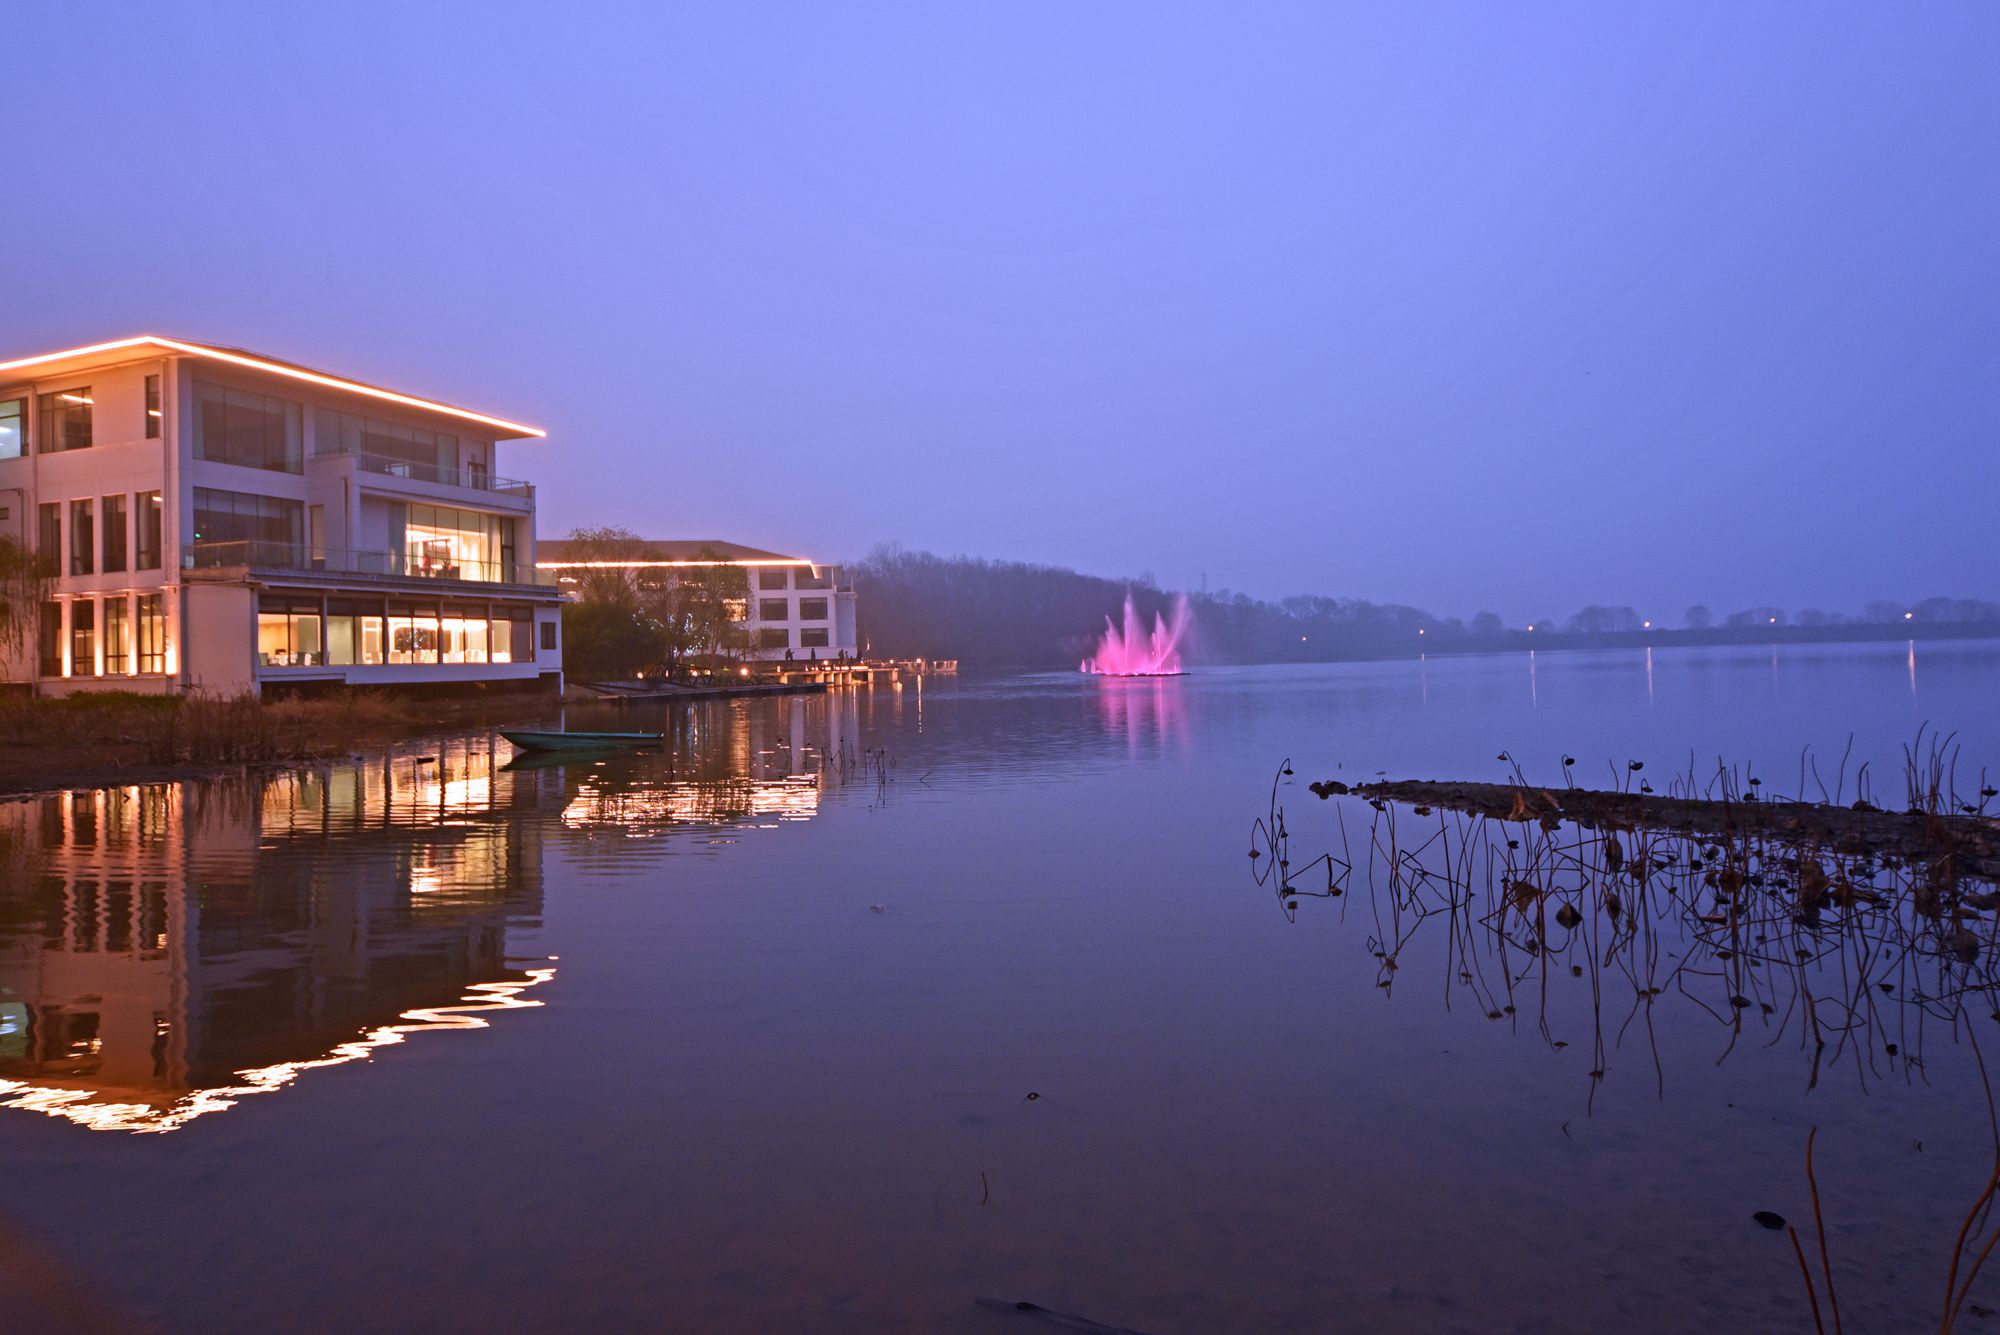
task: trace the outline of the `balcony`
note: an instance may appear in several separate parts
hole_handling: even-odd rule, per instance
[[[411,480],[446,487],[474,490],[497,496],[510,497],[533,503],[534,485],[522,480],[494,476],[481,469],[448,468],[389,456],[344,449],[315,453],[314,459],[350,459],[358,472]]]
[[[197,542],[185,550],[182,567],[190,572],[247,570],[345,580],[382,581],[442,581],[555,588],[554,574],[524,562],[448,561],[414,558],[402,553],[329,549],[317,551],[303,545],[271,541]]]

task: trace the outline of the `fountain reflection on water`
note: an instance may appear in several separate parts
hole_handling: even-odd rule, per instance
[[[1192,610],[1185,596],[1176,596],[1166,614],[1156,614],[1150,631],[1146,626],[1130,593],[1124,603],[1122,625],[1107,619],[1106,630],[1095,655],[1080,664],[1081,672],[1110,676],[1176,676],[1183,672],[1182,647],[1192,623]]]

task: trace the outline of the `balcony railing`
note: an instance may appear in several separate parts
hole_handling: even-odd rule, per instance
[[[366,472],[531,499],[534,493],[533,485],[522,480],[494,476],[480,469],[450,468],[355,450],[338,449],[316,453],[314,457],[353,457],[357,462],[357,467]]]
[[[316,551],[305,545],[270,541],[251,540],[227,542],[204,542],[191,545],[184,554],[183,565],[188,570],[253,568],[320,575],[391,579],[425,579],[554,587],[554,574],[524,562],[450,561],[412,557],[402,553],[329,549]]]

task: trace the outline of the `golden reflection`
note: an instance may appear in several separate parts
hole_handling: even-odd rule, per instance
[[[241,1084],[193,1090],[164,1105],[146,1101],[114,1102],[115,1092],[50,1086],[0,1079],[0,1105],[60,1117],[95,1130],[153,1133],[177,1130],[201,1115],[230,1108],[242,1097],[281,1089],[306,1071],[344,1064],[371,1056],[376,1049],[400,1043],[411,1034],[452,1029],[478,1029],[488,1027],[484,1012],[541,1007],[545,1003],[519,994],[554,977],[554,967],[529,968],[520,982],[470,984],[460,1004],[410,1010],[397,1017],[405,1023],[384,1025],[336,1046],[324,1056],[236,1072]]]
[[[540,925],[544,821],[524,817],[554,808],[562,796],[560,775],[503,773],[490,740],[444,742],[275,776],[89,790],[0,805],[0,1107],[43,1113],[96,1130],[161,1133],[293,1083],[305,1072],[363,1060],[413,1034],[487,1028],[494,1013],[543,1005],[530,993],[555,975],[545,956],[521,958],[508,939]]]
[[[812,818],[819,810],[823,789],[854,771],[859,761],[859,729],[854,704],[843,693],[793,698],[774,710],[767,702],[731,701],[730,708],[712,715],[688,710],[668,720],[666,763],[638,754],[575,766],[578,777],[561,815],[562,826],[573,831],[610,833],[629,838],[654,838],[676,832],[769,827]]]

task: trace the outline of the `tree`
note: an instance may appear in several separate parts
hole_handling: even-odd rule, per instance
[[[1628,606],[1614,607],[1589,605],[1568,619],[1566,628],[1570,633],[1591,634],[1637,631],[1641,628],[1641,620],[1635,609]]]
[[[656,578],[639,580],[640,603],[647,616],[662,628],[662,661],[670,675],[681,675],[696,658],[731,656],[746,648],[740,623],[746,619],[750,580],[744,567],[729,565],[720,553],[706,547],[696,552],[693,560],[714,563],[679,567]]]
[[[1485,639],[1498,637],[1504,628],[1504,624],[1498,615],[1490,611],[1482,611],[1475,615],[1470,622],[1470,631],[1474,636]]]
[[[33,651],[42,606],[53,590],[55,572],[49,557],[32,551],[7,536],[0,536],[0,660],[23,659]]]
[[[646,559],[646,543],[631,531],[612,526],[574,529],[570,536],[575,584],[562,610],[566,670],[581,680],[629,678],[655,667],[662,658],[664,637],[660,624],[647,615],[634,574],[634,563]]]
[[[634,597],[613,597],[568,601],[563,606],[563,634],[566,672],[581,680],[605,680],[636,677],[660,661],[661,627],[643,616]]]
[[[1690,629],[1698,631],[1708,630],[1713,624],[1714,620],[1712,611],[1705,604],[1697,604],[1688,608],[1684,615],[1685,624]]]
[[[1763,606],[1743,610],[1727,615],[1725,626],[1737,629],[1776,626],[1783,626],[1787,619],[1784,610],[1775,607]]]
[[[1965,623],[2000,621],[2000,604],[1985,600],[1932,597],[1920,601],[1913,609],[1913,620],[1920,622]]]

